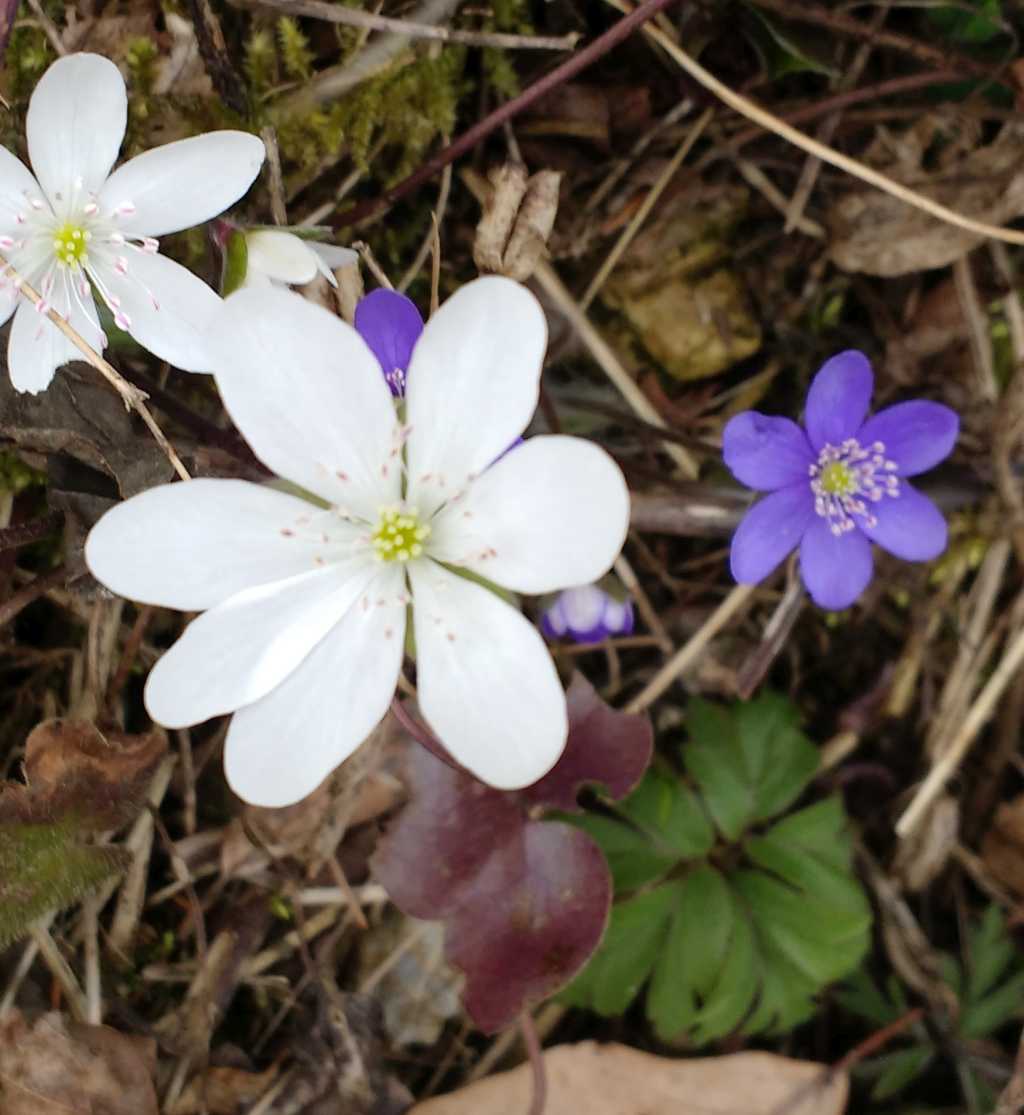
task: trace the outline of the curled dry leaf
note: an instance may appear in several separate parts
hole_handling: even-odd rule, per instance
[[[827,1066],[755,1051],[726,1056],[681,1060],[662,1058],[620,1045],[588,1042],[557,1047],[544,1053],[549,1088],[545,1115],[643,1115],[838,1115],[845,1110],[848,1086],[845,1073],[829,1073]],[[409,1115],[500,1115],[528,1109],[532,1086],[530,1065],[524,1063],[512,1071],[491,1076],[451,1095],[434,1098],[413,1108]]]
[[[985,865],[993,876],[1017,895],[1024,895],[1024,794],[1000,805],[991,824],[982,841],[981,852]]]
[[[614,797],[624,796],[639,780],[651,759],[652,735],[649,719],[609,709],[582,676],[575,676],[568,694],[570,732],[563,758],[544,779],[519,792],[497,791],[450,767],[417,746],[408,748],[405,772],[411,799],[375,853],[372,868],[397,906],[413,917],[446,921],[446,953],[450,962],[466,974],[465,1006],[478,1028],[492,1033],[511,1023],[524,1008],[551,995],[575,975],[600,941],[610,909],[611,883],[604,857],[588,835],[566,824],[531,819],[541,808],[576,810],[576,796],[585,783],[600,783]]]
[[[937,219],[888,195],[873,189],[850,193],[838,201],[829,214],[831,260],[846,271],[893,277],[946,266],[976,247],[984,238]],[[892,176],[910,188],[971,218],[1000,226],[1024,214],[1024,126],[1016,122],[1007,125],[992,144],[978,148],[935,174],[904,167],[888,168]]]
[[[243,1115],[271,1086],[279,1074],[278,1065],[272,1065],[261,1074],[229,1066],[212,1066],[193,1078],[168,1111],[168,1115]]]
[[[481,272],[497,273],[522,282],[531,276],[544,252],[555,221],[559,197],[560,174],[553,171],[539,171],[528,178],[524,167],[517,163],[507,163],[492,170],[488,176],[493,189],[477,228],[473,251],[474,261]]]
[[[75,1023],[56,1013],[45,1014],[30,1024],[17,1010],[0,1020],[0,1110],[5,1115],[157,1115],[158,1107],[153,1081],[156,1047],[152,1039],[124,1035],[108,1027]]]
[[[85,838],[90,834],[118,828],[130,821],[142,806],[150,780],[166,749],[166,737],[158,730],[138,737],[112,732],[108,740],[90,723],[57,719],[38,724],[26,740],[25,783],[0,782],[0,948],[21,934],[34,919],[80,898],[126,865],[127,853],[115,847],[88,844]]]

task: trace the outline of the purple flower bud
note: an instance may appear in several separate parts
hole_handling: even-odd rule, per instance
[[[377,358],[392,394],[399,397],[404,395],[406,377],[413,349],[424,327],[422,318],[414,303],[403,295],[392,290],[378,289],[361,299],[356,308],[354,325]]]
[[[907,561],[928,561],[943,553],[947,543],[947,526],[937,507],[906,480],[935,466],[952,452],[959,432],[959,417],[950,408],[926,400],[904,401],[867,418],[873,383],[871,366],[863,354],[852,349],[828,359],[813,380],[805,403],[805,429],[790,420],[749,411],[732,417],[723,433],[723,457],[738,481],[767,494],[745,516],[732,539],[731,568],[737,582],[753,584],[763,580],[798,546],[801,576],[814,602],[835,611],[852,605],[870,582],[873,571],[872,543]]]
[[[566,589],[560,592],[552,604],[542,612],[541,629],[546,637],[553,640],[566,637],[583,644],[599,642],[613,635],[629,635],[635,626],[631,600],[617,600],[595,583]]]

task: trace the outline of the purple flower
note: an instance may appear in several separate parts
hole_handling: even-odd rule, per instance
[[[906,480],[933,467],[950,454],[958,436],[959,418],[950,408],[923,399],[896,404],[867,419],[874,378],[866,356],[851,349],[828,359],[814,378],[806,400],[804,430],[791,420],[748,411],[733,417],[723,431],[723,459],[738,480],[755,490],[769,492],[745,516],[732,539],[731,568],[737,582],[753,584],[765,578],[799,545],[801,576],[814,602],[825,608],[838,611],[853,603],[872,579],[872,541],[904,561],[929,561],[943,552],[947,542],[947,527],[937,507]]]
[[[354,326],[376,357],[393,396],[404,396],[406,375],[413,349],[424,328],[423,320],[414,303],[403,295],[392,290],[378,289],[361,299],[356,308]]]
[[[617,600],[595,583],[566,589],[559,593],[554,602],[542,612],[541,628],[547,638],[554,639],[567,636],[580,644],[600,642],[612,635],[627,635],[632,632],[634,621],[632,604],[628,599]]]

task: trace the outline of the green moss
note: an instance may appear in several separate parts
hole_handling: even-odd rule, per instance
[[[282,67],[289,78],[302,81],[309,80],[313,71],[313,55],[307,37],[293,18],[283,17],[278,20],[277,29]]]

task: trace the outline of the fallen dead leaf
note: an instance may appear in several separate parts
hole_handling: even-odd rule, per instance
[[[155,1068],[155,1044],[152,1040],[129,1036],[104,1026],[92,1026],[69,1021],[56,1012],[44,1015],[30,1023],[16,1011],[0,1022],[0,1110],[5,1115],[157,1115],[158,1105],[152,1078]]]
[[[850,193],[838,201],[830,212],[828,222],[831,234],[830,257],[842,270],[886,277],[893,277],[946,266],[961,257],[982,241],[982,237],[943,222],[886,194],[872,189]],[[1001,225],[1024,214],[1024,126],[1016,122],[1007,125],[993,143],[978,148],[934,174],[900,165],[890,166],[889,173],[901,183],[976,220]]]
[[[1024,895],[1024,794],[1001,804],[982,842],[981,852],[986,867],[995,878],[1018,895]]]
[[[727,1056],[681,1060],[660,1057],[620,1045],[586,1042],[552,1048],[545,1053],[548,1089],[546,1115],[652,1115],[778,1115],[841,1115],[846,1105],[849,1081],[844,1073],[826,1076],[827,1067],[817,1063],[795,1060],[764,1052],[747,1052]],[[500,1115],[528,1109],[532,1088],[531,1066],[526,1063],[511,1071],[483,1079],[453,1094],[432,1099],[414,1107],[408,1115]]]
[[[278,1066],[273,1065],[260,1074],[229,1066],[214,1066],[193,1078],[169,1110],[168,1115],[239,1115],[262,1096],[276,1079],[279,1071]]]

